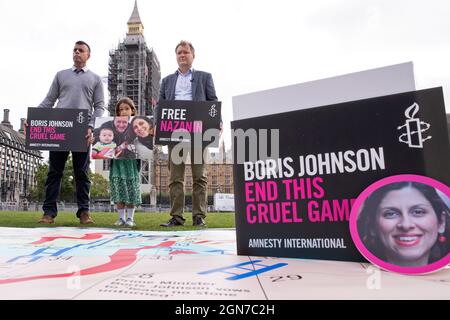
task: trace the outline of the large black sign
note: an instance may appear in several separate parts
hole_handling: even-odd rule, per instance
[[[238,255],[289,257],[354,261],[364,261],[353,243],[349,230],[349,219],[351,207],[356,197],[368,186],[379,179],[398,174],[416,174],[430,177],[448,185],[450,181],[450,150],[442,88],[429,89],[308,109],[241,120],[231,122],[234,134],[234,183]],[[268,158],[258,152],[263,151],[260,135],[258,141],[253,141],[260,133],[265,128],[270,134],[262,140],[269,142],[279,129],[279,154]],[[255,159],[238,164],[243,140],[247,154],[256,145],[258,153]],[[269,147],[268,154],[277,149],[273,143]],[[247,138],[240,137],[237,131],[246,134]]]
[[[28,126],[26,132],[26,145],[27,149],[34,150],[69,151],[86,152],[88,148],[85,136],[86,136],[88,125],[88,110],[83,109],[39,108],[28,108],[28,116],[27,120]]]
[[[211,146],[217,147],[219,142],[219,135],[214,135],[212,140],[208,134],[204,135],[208,129],[220,129],[221,111],[221,101],[195,101],[173,100],[162,100],[158,102],[157,115],[157,121],[155,138],[156,144],[167,145],[173,145],[182,142],[190,143],[193,141],[197,142],[194,137],[195,134],[200,137],[203,145],[208,145],[214,141]]]

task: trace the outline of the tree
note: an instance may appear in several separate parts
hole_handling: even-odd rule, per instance
[[[72,158],[70,154],[66,164],[61,182],[61,190],[59,200],[64,201],[73,202],[75,199],[75,185],[73,173],[73,169]],[[49,167],[50,166],[46,163],[39,166],[36,175],[36,187],[30,191],[31,197],[33,201],[43,201],[45,198],[45,184],[48,172]]]
[[[72,155],[70,154],[66,163],[66,164],[61,182],[61,188],[59,200],[69,202],[76,202],[76,195],[75,180],[73,170]],[[89,175],[91,182],[90,194],[92,199],[109,197],[109,182],[99,174],[94,174],[89,169]],[[40,165],[37,171],[36,176],[37,183],[35,188],[30,191],[32,201],[43,201],[45,198],[45,183],[47,176],[49,166],[46,162],[45,164]]]
[[[72,155],[70,154],[66,163],[61,182],[61,188],[60,195],[59,199],[62,201],[69,202],[76,202],[75,187],[75,179],[73,171]]]
[[[91,199],[105,198],[109,198],[109,182],[102,175],[95,173],[90,172],[91,187],[90,191]]]
[[[48,165],[49,164],[45,163],[39,166],[36,172],[35,178],[36,180],[36,185],[35,187],[31,189],[30,194],[32,201],[43,201],[45,196],[45,183],[47,175],[48,169]]]

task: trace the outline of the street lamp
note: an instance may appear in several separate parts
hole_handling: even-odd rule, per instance
[[[23,181],[24,201],[23,199],[24,206],[23,210],[26,211],[28,211],[28,202],[27,187],[27,183],[28,181],[26,176],[25,176]]]
[[[215,206],[216,212],[219,212],[218,207],[217,205],[216,207],[216,199],[218,199],[220,191],[220,187],[219,185],[216,189],[216,193],[213,198],[213,209]]]
[[[74,176],[70,175],[72,176],[69,176],[69,180],[72,185],[73,185],[74,189],[74,192],[76,189],[76,188]],[[74,193],[73,191],[72,197],[72,201],[75,202],[75,192]]]
[[[162,208],[162,186],[161,182],[162,180],[162,163],[161,159],[158,160],[159,172],[159,212],[161,212]]]

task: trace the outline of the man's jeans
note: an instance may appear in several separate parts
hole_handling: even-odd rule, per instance
[[[46,192],[45,199],[43,206],[44,215],[49,215],[53,217],[57,217],[57,200],[59,196],[61,187],[61,181],[63,176],[65,165],[69,155],[69,151],[64,151],[60,152],[56,151],[49,151],[49,168],[47,178],[45,185]],[[91,183],[89,179],[88,172],[90,161],[90,152],[72,152],[73,173],[76,185],[76,192],[78,209],[77,214],[79,218],[79,214],[84,211],[89,211],[89,193]]]

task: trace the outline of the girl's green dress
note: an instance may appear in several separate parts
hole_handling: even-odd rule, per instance
[[[111,200],[115,203],[121,202],[127,204],[133,204],[136,206],[140,205],[142,202],[140,190],[140,182],[139,171],[137,167],[137,161],[134,159],[125,159],[121,160],[111,160],[111,164],[109,177],[110,181],[110,192]]]

